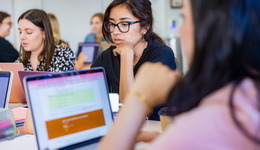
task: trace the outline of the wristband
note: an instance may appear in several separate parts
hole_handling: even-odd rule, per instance
[[[145,103],[148,108],[149,114],[152,112],[153,106],[149,103],[148,102],[145,95],[142,94],[133,89],[130,91],[131,94],[138,97],[141,101]]]

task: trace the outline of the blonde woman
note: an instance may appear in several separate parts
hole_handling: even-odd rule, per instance
[[[64,47],[69,47],[69,44],[61,39],[60,29],[59,28],[59,24],[58,20],[54,14],[49,13],[48,16],[50,20],[52,28],[53,35],[55,44],[57,45],[66,46]]]

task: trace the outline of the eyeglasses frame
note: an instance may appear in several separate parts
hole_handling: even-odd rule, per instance
[[[104,26],[105,30],[110,33],[114,33],[112,32],[115,30],[111,31],[108,29],[107,29],[106,25],[110,23],[111,24],[114,26],[114,30],[116,26],[117,27],[121,33],[125,33],[129,32],[130,28],[131,23],[132,24],[139,23],[142,21],[128,21],[130,22],[126,21],[123,21],[118,23],[116,24],[110,22],[106,22]],[[126,31],[121,31],[120,27],[119,26],[120,23],[122,23],[122,22],[126,23],[128,23],[128,30]]]

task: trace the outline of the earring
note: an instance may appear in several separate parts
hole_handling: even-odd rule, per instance
[[[145,33],[147,32],[143,32],[143,35],[147,34]]]

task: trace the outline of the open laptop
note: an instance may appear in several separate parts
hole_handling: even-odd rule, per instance
[[[99,43],[88,42],[86,43],[79,43],[78,47],[77,56],[77,58],[80,53],[81,52],[88,57],[86,61],[85,60],[84,64],[88,64],[93,63],[95,59],[96,59],[98,55],[99,47],[100,46]]]
[[[19,78],[18,71],[23,71],[24,69],[23,64],[21,63],[0,63],[0,69],[4,71],[12,71],[13,73],[13,78],[11,90],[9,101],[10,102],[17,103],[22,103],[26,102],[25,95],[23,90],[22,85]]]
[[[8,108],[9,97],[10,95],[11,88],[13,76],[13,73],[10,71],[0,71],[0,108]]]
[[[84,146],[84,150],[90,147],[92,148],[93,144],[98,142],[102,136],[106,135],[113,122],[112,113],[109,100],[107,83],[104,70],[103,68],[92,68],[94,69],[72,71],[68,72],[26,76],[23,81],[25,86],[25,90],[26,96],[29,102],[29,107],[31,110],[38,149],[73,149]]]
[[[26,76],[31,75],[44,74],[51,73],[53,72],[41,71],[18,71],[19,76],[22,86],[23,87],[24,87],[23,82],[23,78]]]

